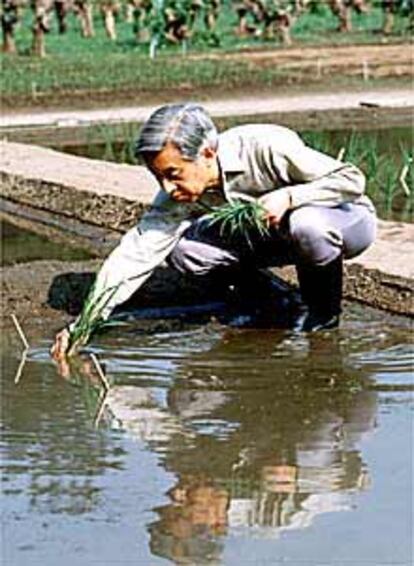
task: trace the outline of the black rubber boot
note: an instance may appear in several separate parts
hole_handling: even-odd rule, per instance
[[[329,263],[323,266],[302,265],[297,267],[297,272],[302,299],[306,307],[307,311],[297,322],[294,328],[297,331],[312,332],[320,330],[335,328],[339,325],[341,307],[343,272],[343,261],[341,256]]]

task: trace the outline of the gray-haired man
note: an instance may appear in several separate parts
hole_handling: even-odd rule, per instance
[[[159,181],[161,188],[151,208],[136,227],[130,230],[105,262],[97,277],[96,292],[98,297],[104,289],[118,287],[103,315],[107,317],[115,306],[127,300],[144,282],[156,267],[167,259],[180,271],[203,275],[218,269],[234,267],[246,259],[242,249],[232,242],[226,241],[203,220],[204,211],[200,204],[214,198],[216,204],[237,198],[258,200],[266,210],[272,230],[266,241],[259,242],[250,259],[260,258],[260,266],[281,265],[288,262],[296,264],[302,296],[308,310],[300,325],[300,330],[309,331],[338,326],[342,288],[342,261],[363,252],[374,241],[376,225],[375,209],[364,193],[364,175],[354,165],[340,161],[307,147],[296,133],[286,128],[272,125],[249,125],[232,128],[219,135],[212,121],[203,108],[194,104],[166,105],[155,111],[143,127],[136,145],[136,151]],[[51,352],[57,357],[63,355],[67,346],[68,331],[61,331]]]

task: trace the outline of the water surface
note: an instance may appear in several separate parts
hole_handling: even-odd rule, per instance
[[[411,330],[406,321],[387,317],[384,313],[349,306],[341,330],[303,337],[276,330],[237,330],[215,324],[153,324],[145,329],[142,321],[108,333],[92,343],[112,388],[106,397],[90,357],[84,356],[71,368],[61,368],[62,377],[47,355],[49,330],[40,329],[21,373],[16,374],[21,358],[21,346],[13,331],[2,337],[2,456],[3,560],[9,566],[33,564],[53,565],[128,564],[261,564],[333,564],[411,564],[412,424],[412,363]]]
[[[36,234],[31,231],[18,227],[11,223],[0,219],[0,238],[1,242],[0,253],[0,263],[2,266],[42,259],[47,260],[58,259],[62,261],[89,259],[92,255],[83,250],[64,244],[55,242],[49,238]]]

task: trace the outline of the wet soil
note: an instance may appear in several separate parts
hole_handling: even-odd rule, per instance
[[[12,325],[11,314],[16,315],[23,326],[37,326],[50,324],[54,327],[62,327],[76,316],[80,312],[85,298],[93,282],[102,260],[72,261],[41,260],[8,266],[0,268],[2,292],[2,317],[0,317],[0,326],[8,327]],[[151,319],[163,308],[168,319],[168,310],[174,313],[178,310],[174,307],[182,308],[184,318],[188,317],[185,310],[209,312],[209,305],[222,304],[224,291],[223,286],[207,279],[201,282],[188,280],[169,267],[161,267],[156,269],[148,282],[126,303],[122,307],[122,312],[145,311]],[[207,306],[200,309],[203,304]]]
[[[69,261],[42,260],[0,268],[2,292],[2,314],[0,326],[9,328],[12,324],[11,314],[16,315],[23,327],[49,326],[51,337],[55,330],[72,321],[80,311],[88,291],[103,260]],[[199,314],[204,321],[221,315],[223,320],[231,320],[245,305],[234,300],[223,282],[205,278],[201,281],[195,281],[184,277],[168,267],[159,267],[138,293],[120,308],[121,318],[131,313],[133,319],[158,317],[168,319],[172,316],[180,320]],[[404,325],[408,327],[412,324],[412,309],[413,283],[391,275],[386,276],[374,270],[367,273],[359,265],[348,265],[344,297],[365,304],[369,295],[369,304],[403,315]],[[285,293],[275,292],[264,308],[273,311],[262,321],[266,325],[284,326],[291,309],[285,305]],[[289,289],[289,301],[295,301],[296,277],[294,267],[289,267],[274,271],[274,276],[286,281]],[[392,315],[382,312],[384,321]],[[396,300],[396,289],[398,289],[398,300]]]

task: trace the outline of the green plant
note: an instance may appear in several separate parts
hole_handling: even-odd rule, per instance
[[[411,131],[404,134],[404,130],[399,129],[390,137],[384,138],[378,133],[367,133],[353,131],[349,134],[345,132],[339,132],[335,135],[329,132],[306,132],[303,136],[308,145],[333,156],[354,164],[362,170],[366,178],[366,192],[372,198],[378,209],[379,215],[383,218],[392,218],[410,222],[412,213],[414,178],[414,168],[412,164]]]
[[[268,225],[266,221],[266,212],[262,205],[255,201],[245,201],[237,199],[229,202],[211,211],[207,217],[210,226],[214,225],[218,225],[220,233],[223,237],[233,238],[235,237],[244,239],[250,247],[253,247],[253,238],[257,236],[262,238],[268,235],[269,231]]]
[[[115,323],[112,321],[107,321],[102,318],[103,311],[119,288],[121,283],[106,289],[96,297],[96,285],[94,284],[91,288],[86,299],[81,313],[74,325],[70,330],[69,341],[67,356],[72,356],[79,348],[87,343],[92,335],[105,326],[110,326]]]
[[[378,184],[382,189],[384,197],[384,207],[387,215],[391,215],[393,207],[393,201],[399,187],[398,176],[399,178],[399,172],[394,163],[387,162],[381,171],[381,175],[378,179]]]

